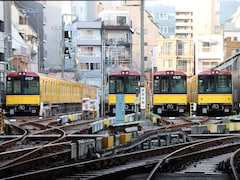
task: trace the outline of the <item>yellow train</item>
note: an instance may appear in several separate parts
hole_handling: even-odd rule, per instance
[[[215,116],[226,115],[230,115],[232,112],[232,77],[231,72],[224,70],[205,70],[207,71],[203,71],[196,75],[188,79],[188,102],[191,103],[195,103],[196,105],[196,114],[199,115],[205,115],[209,116],[213,115]]]
[[[53,77],[49,77],[43,74],[31,72],[11,72],[7,74],[6,81],[6,105],[5,110],[8,115],[17,115],[22,114],[46,116],[54,115],[67,112],[74,112],[82,110],[82,99],[87,97],[91,99],[96,99],[98,87],[85,84],[77,82],[69,81]]]
[[[167,70],[165,71],[158,71],[153,74],[153,95],[152,106],[153,106],[152,110],[154,114],[162,115],[167,116],[175,116],[181,115],[187,112],[187,78],[186,74],[180,71],[175,71]]]
[[[140,78],[140,74],[138,71],[134,71],[124,70],[125,71],[121,71],[111,72],[109,75],[109,81],[108,85],[109,85],[108,105],[108,113],[111,117],[112,116],[116,114],[116,95],[119,94],[124,94],[125,110],[125,114],[134,113],[136,108],[135,105],[138,104],[138,108],[139,108],[140,98],[138,97],[136,103],[136,94],[139,87]]]

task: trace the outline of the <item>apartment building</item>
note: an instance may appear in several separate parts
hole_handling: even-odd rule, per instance
[[[103,23],[102,31],[103,51],[103,61],[106,73],[107,73],[114,70],[124,69],[128,69],[132,67],[132,34],[130,16],[129,11],[117,10],[116,11],[110,10],[104,10],[99,13],[99,17],[100,17]]]
[[[193,39],[185,39],[172,38],[168,39],[160,39],[158,40],[157,57],[157,69],[160,70],[179,70],[185,72],[188,76],[192,76],[194,72],[194,43]]]
[[[102,79],[101,75],[102,49],[102,23],[101,19],[98,19],[94,21],[79,21],[73,22],[72,27],[71,25],[72,31],[72,39],[70,44],[66,46],[70,52],[70,58],[73,58],[73,62],[77,63],[73,69],[75,72],[76,80],[79,80],[81,82],[98,86],[101,86]]]
[[[240,52],[240,36],[236,36],[232,37],[229,37],[225,38],[224,43],[224,48],[225,46],[224,51],[225,49],[224,54],[224,60],[225,60],[236,54]]]
[[[175,23],[176,28],[175,31],[175,36],[179,38],[193,38],[193,12],[189,10],[176,10]]]
[[[215,34],[217,35],[201,36],[197,36],[194,38],[195,46],[195,73],[198,73],[204,70],[210,69],[214,67],[219,63],[223,61],[223,48],[222,50],[223,44],[223,39],[222,35],[221,35]]]

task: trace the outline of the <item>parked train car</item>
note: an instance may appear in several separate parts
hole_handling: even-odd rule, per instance
[[[135,107],[136,91],[139,86],[140,78],[140,73],[137,71],[126,70],[122,70],[122,71],[111,72],[109,75],[108,80],[109,91],[108,100],[108,112],[110,116],[112,116],[116,114],[116,95],[119,94],[124,94],[125,102],[125,114],[134,113],[135,111]],[[138,105],[139,103],[139,97],[138,99]]]
[[[45,116],[54,115],[65,112],[71,112],[80,111],[82,107],[82,99],[86,97],[93,99],[97,99],[97,91],[98,87],[67,80],[59,79],[42,74],[31,72],[11,72],[7,74],[6,81],[6,109],[7,115],[13,115],[24,114]]]
[[[224,70],[207,70],[202,72],[188,79],[188,102],[190,103],[191,102],[196,103],[196,114],[199,115],[215,115],[213,116],[230,115],[232,112],[232,77],[231,72]]]
[[[153,74],[153,97],[152,104],[153,108],[152,109],[154,114],[170,116],[177,115],[181,115],[187,112],[187,78],[186,74],[180,71],[158,71]]]

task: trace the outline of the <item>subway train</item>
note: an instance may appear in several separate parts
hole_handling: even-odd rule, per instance
[[[108,114],[113,117],[116,113],[116,108],[117,94],[122,94],[124,95],[125,109],[125,114],[127,114],[134,113],[136,109],[136,104],[138,104],[139,109],[139,105],[140,99],[138,95],[137,102],[135,102],[138,94],[138,91],[140,79],[140,72],[131,70],[121,70],[119,71],[111,72],[108,77],[108,85],[109,89],[108,96]]]
[[[187,77],[185,73],[180,71],[172,70],[167,70],[163,71],[158,71],[153,74],[153,80],[152,101],[152,110],[154,114],[157,114],[163,116],[179,116],[184,114],[187,113]]]
[[[212,69],[206,70],[201,72],[194,76],[188,79],[188,104],[195,103],[195,107],[192,111],[197,115],[217,116],[221,116],[228,115],[232,114],[232,73],[226,70],[217,70]]]
[[[63,113],[80,111],[82,108],[82,99],[85,98],[96,99],[98,87],[85,84],[73,81],[69,81],[54,77],[46,76],[48,75],[32,72],[9,72],[6,77],[6,105],[5,109],[6,115],[10,116],[24,114],[31,115],[42,116],[46,117]]]

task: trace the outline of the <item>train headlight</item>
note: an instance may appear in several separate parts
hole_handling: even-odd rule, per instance
[[[19,105],[18,108],[20,110],[25,110],[25,105]]]

